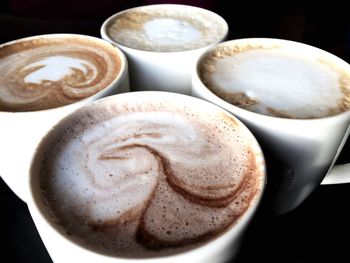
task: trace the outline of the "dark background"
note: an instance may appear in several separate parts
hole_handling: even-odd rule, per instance
[[[293,211],[283,216],[276,216],[270,212],[266,195],[261,205],[248,231],[235,262],[305,262],[350,262],[349,246],[350,232],[350,184],[342,185],[320,186],[303,204]],[[327,6],[306,4],[293,1],[276,4],[247,2],[238,4],[231,1],[184,1],[167,1],[169,3],[183,3],[204,7],[212,10],[223,16],[229,24],[230,30],[229,39],[249,37],[268,37],[288,39],[310,44],[330,52],[350,62],[350,15],[347,8],[334,1],[328,2]],[[0,44],[12,40],[33,35],[51,33],[80,33],[99,37],[99,30],[102,23],[107,17],[125,8],[144,4],[161,3],[165,1],[158,1],[68,0],[55,1],[37,0],[0,0]],[[0,247],[2,262],[51,262],[32,221],[25,203],[16,197],[0,178],[1,213],[0,218]],[[348,142],[337,163],[349,162],[350,143]]]

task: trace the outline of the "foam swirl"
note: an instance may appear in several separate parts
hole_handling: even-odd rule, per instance
[[[225,115],[192,114],[166,109],[159,111],[153,111],[128,108],[123,114],[116,113],[115,107],[120,111],[122,106],[114,106],[114,111],[83,115],[78,117],[60,133],[60,138],[48,147],[49,151],[43,165],[41,181],[44,198],[61,224],[70,234],[83,238],[88,245],[100,251],[115,255],[133,257],[153,256],[160,253],[170,253],[202,243],[229,228],[245,211],[258,190],[260,173],[251,146],[236,123]],[[98,121],[102,115],[104,120]]]
[[[0,110],[5,111],[29,111],[47,109],[69,104],[93,95],[107,86],[112,82],[117,75],[120,69],[120,59],[108,45],[104,45],[96,41],[74,37],[69,37],[65,38],[42,38],[30,40],[25,40],[0,47]]]

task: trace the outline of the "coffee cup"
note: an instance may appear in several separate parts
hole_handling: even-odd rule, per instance
[[[260,143],[267,157],[268,175],[268,185],[272,186],[270,194],[272,207],[275,212],[282,214],[292,210],[305,200],[319,184],[350,182],[350,169],[348,165],[334,166],[338,156],[349,134],[350,114],[350,66],[343,60],[327,52],[305,44],[279,39],[253,38],[228,41],[220,44],[203,54],[199,60],[192,79],[192,94],[220,106],[235,115],[249,127]]]
[[[29,180],[31,194],[28,203],[29,210],[45,246],[54,262],[68,262],[74,258],[87,262],[178,262],[185,259],[194,262],[225,262],[233,257],[239,247],[242,235],[249,223],[260,201],[265,183],[265,166],[263,154],[256,140],[247,128],[231,114],[208,102],[180,94],[155,91],[146,91],[120,94],[101,99],[88,104],[68,115],[47,133],[38,146],[32,159]]]
[[[215,44],[223,40],[226,36],[228,32],[228,26],[224,19],[218,15],[208,10],[191,6],[168,4],[160,4],[156,5],[142,6],[125,10],[113,15],[104,22],[101,28],[101,34],[102,38],[119,47],[126,54],[130,68],[130,78],[131,90],[135,91],[146,90],[157,90],[181,93],[189,95],[191,87],[191,73],[200,54]]]
[[[1,124],[0,135],[0,175],[17,196],[26,201],[29,189],[27,184],[30,159],[35,148],[42,137],[58,120],[79,107],[89,102],[108,95],[129,91],[127,63],[125,56],[119,49],[100,39],[88,36],[73,34],[51,34],[29,37],[13,41],[0,45],[0,120]]]

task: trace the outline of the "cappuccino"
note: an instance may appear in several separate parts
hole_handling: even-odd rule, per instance
[[[165,52],[171,52],[191,50],[201,48],[217,42],[224,38],[227,32],[227,24],[221,17],[207,10],[202,9],[189,6],[177,5],[153,5],[133,8],[117,14],[110,20],[106,26],[106,32],[109,37],[117,43],[130,48],[148,51]]]
[[[114,50],[113,46],[91,37],[75,36],[69,36],[65,35],[64,37],[52,36],[45,36],[14,41],[0,46],[0,111],[18,112],[23,111],[35,111],[53,108],[73,103],[93,95],[110,85],[118,76],[121,66],[121,60]]]
[[[264,181],[264,169],[263,158],[256,146],[256,142],[246,128],[230,115],[220,109],[189,97],[183,96],[174,103],[174,95],[167,97],[160,93],[156,95],[134,93],[132,99],[125,100],[126,95],[109,97],[79,110],[65,119],[42,141],[32,165],[32,189],[36,196],[36,201],[48,220],[64,235],[83,246],[97,252],[113,256],[132,258],[156,257],[178,253],[200,246],[224,233],[236,224],[261,193]]]
[[[245,39],[228,42],[221,44],[203,56],[198,65],[198,73],[205,86],[222,99],[232,104],[254,112],[277,117],[299,119],[320,118],[335,115],[348,110],[350,106],[350,74],[345,70],[344,66],[337,62],[334,56],[326,52],[302,44],[289,41],[282,41],[276,42],[272,40]]]

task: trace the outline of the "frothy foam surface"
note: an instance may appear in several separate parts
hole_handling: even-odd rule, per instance
[[[350,108],[350,75],[340,68],[320,56],[310,55],[283,47],[256,47],[252,46],[246,47],[227,46],[216,49],[203,60],[200,70],[202,80],[214,93],[233,104],[258,113],[280,117],[305,119],[324,117],[337,114]]]
[[[144,24],[144,29],[146,37],[152,42],[158,43],[161,45],[172,45],[175,43],[181,44],[185,44],[189,42],[195,41],[201,37],[201,32],[194,27],[190,24],[183,21],[178,20],[169,18],[162,18],[158,19],[154,19],[149,21]]]
[[[206,13],[197,9],[187,8],[181,9],[161,6],[155,7],[149,7],[135,8],[124,12],[119,15],[110,22],[107,28],[107,34],[116,42],[129,47],[142,50],[152,51],[167,52],[189,50],[206,46],[218,42],[224,37],[226,28],[222,21],[212,14]]]
[[[31,67],[34,71],[28,74],[24,79],[24,83],[31,83],[40,84],[46,81],[50,81],[55,82],[60,80],[67,76],[74,74],[74,70],[80,70],[84,75],[88,74],[89,70],[93,72],[92,79],[96,76],[97,70],[96,65],[93,64],[86,60],[64,56],[51,56],[53,57],[43,58],[43,59],[28,65],[22,69],[32,71]],[[39,69],[35,70],[38,66]]]
[[[19,41],[15,43],[0,46],[0,111],[31,111],[47,109],[61,106],[72,103],[93,95],[108,86],[118,75],[121,66],[121,62],[119,57],[110,45],[88,39],[71,36],[73,37],[56,37],[31,39]]]
[[[221,111],[214,112],[201,108],[190,110],[185,104],[176,106],[169,100],[160,103],[139,97],[132,102],[106,100],[68,119],[54,135],[46,141],[43,159],[37,160],[36,170],[39,175],[42,201],[54,221],[63,227],[65,232],[82,244],[99,252],[116,256],[131,257],[152,257],[180,252],[202,244],[226,230],[235,223],[246,210],[262,188],[263,174],[261,160],[255,157],[255,151],[250,138],[232,118]]]

